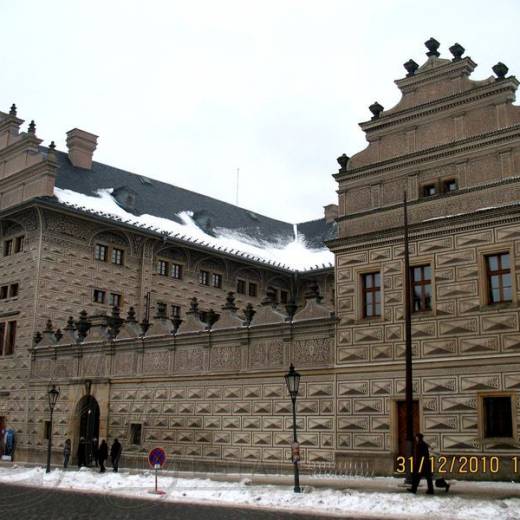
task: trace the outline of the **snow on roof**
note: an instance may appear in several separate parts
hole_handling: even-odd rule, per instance
[[[294,271],[306,271],[332,267],[334,259],[333,253],[325,247],[317,249],[308,247],[301,235],[297,230],[297,225],[294,226],[294,239],[287,243],[262,241],[248,235],[224,228],[215,228],[216,236],[212,236],[204,232],[194,221],[190,212],[185,211],[178,214],[181,223],[168,219],[146,214],[137,216],[130,213],[118,205],[112,194],[113,188],[96,190],[97,196],[90,196],[67,189],[55,187],[54,193],[60,203],[78,209],[121,221],[131,225],[164,234],[170,237],[187,241],[268,264]]]

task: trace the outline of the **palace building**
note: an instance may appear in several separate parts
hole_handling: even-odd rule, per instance
[[[292,433],[291,403],[283,377],[292,362],[301,374],[297,422],[302,469],[314,463],[340,465],[352,459],[365,461],[379,474],[392,474],[396,455],[403,454],[405,437],[404,372],[403,195],[407,193],[410,230],[414,412],[415,428],[443,454],[451,456],[496,456],[502,461],[500,475],[508,475],[508,462],[518,448],[520,368],[519,306],[520,263],[520,109],[513,104],[519,81],[499,62],[487,80],[470,79],[476,64],[458,43],[450,47],[451,58],[441,58],[437,40],[427,40],[427,60],[420,66],[411,59],[404,64],[406,76],[395,82],[403,96],[396,106],[387,110],[377,102],[369,106],[373,118],[361,124],[369,145],[356,155],[338,157],[338,203],[325,206],[323,219],[296,224],[286,223],[202,195],[93,161],[98,136],[76,129],[67,132],[67,153],[42,145],[32,121],[24,132],[15,106],[0,115],[0,276],[0,426],[14,430],[18,460],[44,460],[50,427],[47,394],[50,383],[60,387],[52,431],[56,458],[69,437],[77,449],[79,437],[122,440],[125,464],[137,464],[152,447],[161,446],[180,463],[227,468],[235,464],[290,470]]]

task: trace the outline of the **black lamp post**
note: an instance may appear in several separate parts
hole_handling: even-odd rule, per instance
[[[292,461],[294,466],[294,493],[300,493],[301,489],[299,483],[299,470],[298,463],[300,459],[299,446],[297,439],[296,412],[296,400],[298,393],[300,379],[301,377],[299,373],[295,371],[293,364],[291,363],[289,371],[285,376],[286,384],[292,401],[293,425]]]
[[[57,389],[55,385],[51,385],[53,386],[48,390],[48,394],[50,414],[50,423],[48,433],[48,442],[47,463],[46,472],[50,473],[51,456],[52,442],[53,420],[53,413],[57,400],[59,396],[59,389]]]

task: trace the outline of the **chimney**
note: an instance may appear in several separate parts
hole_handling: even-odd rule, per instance
[[[325,222],[328,224],[334,222],[337,217],[338,219],[339,213],[339,208],[337,204],[330,204],[325,206],[324,207],[324,214]]]
[[[69,159],[74,166],[90,170],[92,166],[92,161],[93,153],[97,146],[97,140],[98,136],[82,130],[75,128],[67,132],[67,138],[66,142],[68,150]]]

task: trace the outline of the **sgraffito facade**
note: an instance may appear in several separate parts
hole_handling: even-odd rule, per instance
[[[510,476],[512,458],[518,451],[520,367],[520,320],[518,304],[520,287],[520,111],[513,103],[518,83],[502,63],[494,67],[494,76],[478,82],[469,78],[476,65],[457,44],[450,48],[453,59],[440,59],[437,42],[431,39],[425,64],[406,63],[407,77],[395,82],[403,94],[400,102],[388,111],[376,102],[370,108],[374,118],[360,125],[367,135],[368,147],[352,157],[339,157],[338,208],[326,207],[337,224],[335,238],[325,237],[335,256],[335,267],[297,272],[157,235],[151,230],[138,230],[111,217],[57,204],[48,188],[63,169],[64,158],[52,147],[42,152],[33,131],[20,135],[16,113],[3,114],[0,130],[2,237],[0,333],[4,349],[1,357],[0,417],[16,430],[20,457],[42,459],[46,448],[47,390],[49,382],[61,386],[53,432],[57,455],[68,436],[76,447],[81,431],[123,441],[126,463],[140,462],[148,449],[162,445],[178,462],[226,467],[235,464],[290,470],[291,409],[283,378],[291,361],[302,374],[297,421],[303,468],[316,464],[340,465],[351,459],[366,461],[376,473],[392,473],[404,443],[403,196],[406,191],[410,224],[414,414],[415,428],[446,457],[475,456],[480,471],[465,476],[489,478],[480,465],[483,457],[499,457],[501,476]],[[16,347],[6,355],[11,321],[17,321]],[[69,182],[88,174],[88,160],[67,176]],[[79,155],[91,153],[95,135],[72,133],[90,144]],[[170,315],[171,304],[182,309],[182,316]],[[126,186],[120,192],[131,198],[134,191]],[[84,415],[87,410],[96,415],[94,423]],[[111,302],[123,310],[111,312]]]

